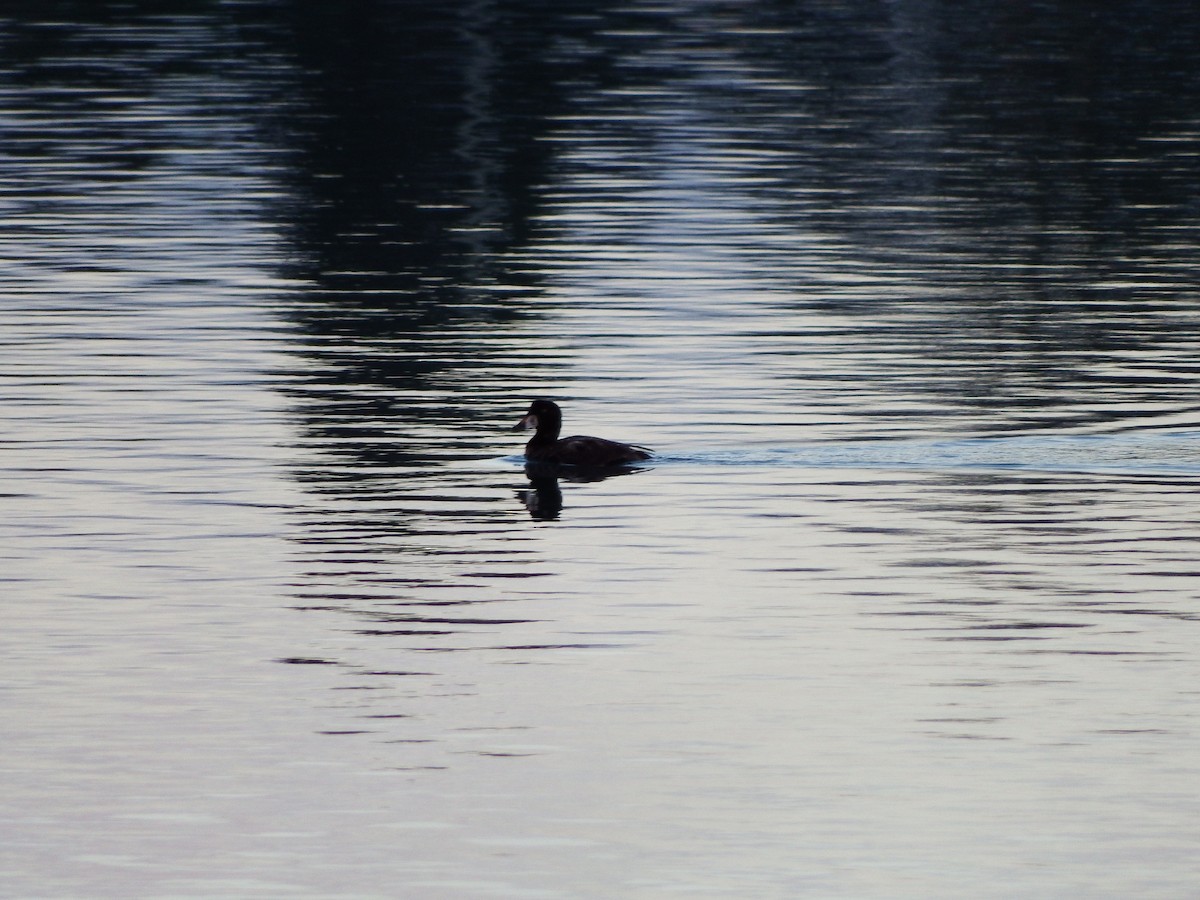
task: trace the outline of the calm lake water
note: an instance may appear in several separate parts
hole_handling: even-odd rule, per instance
[[[1149,1],[1120,12],[1064,5],[937,2],[380,3],[359,11],[252,0],[229,4],[13,4],[0,18],[0,291],[1,699],[0,896],[19,898],[1190,897],[1200,883],[1200,27],[1191,4]],[[533,396],[558,399],[569,430],[652,445],[652,464],[607,480],[528,479],[513,426]]]

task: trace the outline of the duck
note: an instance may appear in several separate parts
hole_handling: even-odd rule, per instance
[[[525,456],[528,462],[591,467],[619,466],[651,459],[652,452],[649,448],[591,436],[573,436],[560,438],[562,415],[560,407],[552,400],[538,399],[533,401],[525,415],[512,430],[517,431],[534,430],[534,434],[525,447]]]

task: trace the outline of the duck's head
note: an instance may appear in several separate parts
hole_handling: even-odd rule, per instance
[[[556,435],[560,429],[562,416],[560,408],[552,401],[544,399],[539,399],[533,401],[524,417],[514,426],[513,431],[524,431],[535,430],[540,433]]]

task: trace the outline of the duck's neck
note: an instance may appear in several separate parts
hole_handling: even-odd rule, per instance
[[[561,420],[539,417],[538,424],[534,434],[528,443],[534,446],[551,444],[558,440],[561,429]]]
[[[527,444],[530,446],[540,446],[549,445],[554,443],[558,440],[559,429],[548,429],[539,428],[530,439]]]

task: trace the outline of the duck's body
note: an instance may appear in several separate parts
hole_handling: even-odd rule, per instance
[[[650,459],[651,454],[647,448],[590,436],[574,436],[560,438],[562,414],[558,406],[550,400],[535,400],[514,430],[536,430],[525,449],[526,459],[532,462],[595,467],[618,466]]]

